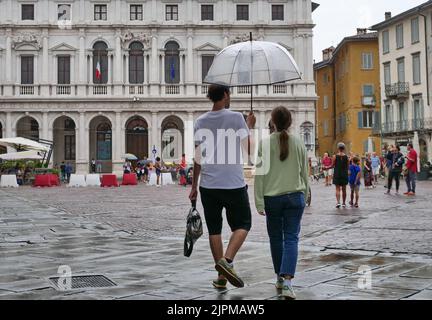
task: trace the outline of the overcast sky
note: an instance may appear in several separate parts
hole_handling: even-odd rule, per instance
[[[384,15],[386,11],[391,11],[393,16],[425,2],[427,0],[313,0],[321,5],[313,14],[314,23],[316,24],[314,31],[314,58],[316,62],[322,61],[322,50],[331,46],[336,46],[345,36],[356,35],[356,28],[367,28],[384,20]]]

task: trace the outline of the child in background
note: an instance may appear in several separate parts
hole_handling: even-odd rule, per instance
[[[360,183],[361,177],[360,159],[357,157],[353,157],[352,162],[352,163],[349,168],[349,182],[351,190],[351,198],[350,205],[352,207],[359,208],[359,194],[361,182]],[[355,204],[354,201],[354,193],[355,195]]]

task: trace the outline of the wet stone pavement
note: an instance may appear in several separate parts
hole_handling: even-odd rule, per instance
[[[236,269],[246,283],[245,288],[237,289],[229,286],[227,290],[217,291],[210,285],[216,274],[208,245],[206,232],[196,245],[192,258],[183,258],[183,244],[186,216],[189,205],[187,198],[189,189],[176,186],[167,186],[160,189],[142,185],[136,187],[71,189],[66,187],[46,189],[24,187],[16,190],[0,189],[0,299],[194,299],[221,300],[280,299],[275,288],[265,221],[253,211],[253,229],[236,259]],[[360,209],[335,209],[334,190],[318,184],[312,185],[313,203],[304,213],[297,277],[293,282],[299,299],[432,299],[432,182],[419,183],[417,198],[385,196],[383,186],[373,190],[362,190]],[[115,286],[100,288],[82,288],[60,291],[49,278],[61,276],[59,266],[69,266],[73,276],[102,275],[114,282]],[[360,284],[368,283],[368,273],[363,273],[361,267],[370,270],[372,288],[363,288]],[[253,186],[249,187],[252,202]],[[225,225],[225,240],[229,233]]]

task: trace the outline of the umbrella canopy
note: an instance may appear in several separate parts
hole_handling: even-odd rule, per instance
[[[267,85],[284,82],[301,78],[301,74],[295,61],[287,49],[276,43],[260,41],[249,41],[232,45],[225,48],[216,56],[212,65],[204,81],[204,83],[225,85],[230,87],[238,86]]]
[[[29,151],[18,152],[12,153],[2,154],[0,155],[0,159],[5,160],[42,160],[43,158],[43,156],[39,155],[37,151],[31,150]]]
[[[49,151],[49,147],[42,144],[33,140],[28,139],[20,137],[16,137],[14,138],[8,138],[0,139],[0,145],[12,148],[18,151],[19,150],[31,150],[48,152]]]
[[[122,158],[123,159],[129,160],[133,160],[134,161],[139,159],[134,155],[130,153],[127,153],[123,155]]]

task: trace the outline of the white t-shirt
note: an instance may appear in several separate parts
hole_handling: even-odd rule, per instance
[[[194,128],[194,138],[195,144],[200,146],[201,150],[201,175],[200,186],[209,189],[238,189],[247,186],[244,180],[243,167],[243,161],[241,141],[249,136],[249,130],[242,114],[225,109],[218,111],[211,111],[201,116],[196,120]]]

